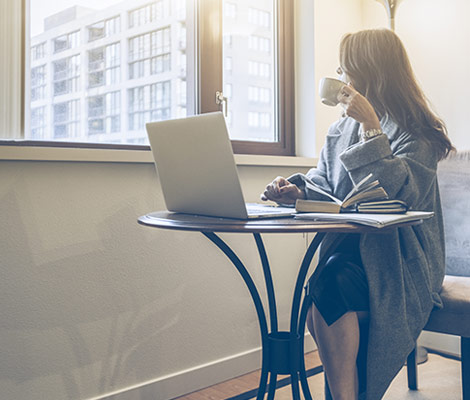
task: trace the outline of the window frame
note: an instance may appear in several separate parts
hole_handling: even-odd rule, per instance
[[[294,3],[289,0],[274,0],[278,13],[277,45],[277,85],[278,91],[277,114],[278,142],[264,142],[232,140],[232,146],[235,154],[248,154],[290,156],[295,156],[294,70]],[[188,110],[195,103],[194,110],[196,114],[218,111],[222,111],[222,106],[215,102],[215,92],[223,90],[223,29],[222,25],[223,15],[223,0],[197,0],[194,12],[195,20],[195,38],[191,40],[190,29],[187,29],[188,50],[190,43],[194,40],[198,42],[197,57],[194,62],[196,71],[194,87],[187,86],[188,100]],[[24,139],[26,125],[30,129],[30,122],[25,121],[26,110],[29,98],[26,93],[27,71],[31,51],[27,34],[27,6],[30,0],[21,0],[22,14],[22,73],[21,82],[22,90],[21,101],[22,107],[20,124],[21,128],[22,143],[15,141],[17,145],[22,145],[46,147],[61,147],[123,149],[149,149],[149,146],[141,145],[83,142],[51,141]],[[9,138],[0,139],[0,145],[11,145]],[[192,94],[198,97],[191,99]],[[188,4],[187,9],[193,8]]]
[[[295,152],[294,71],[294,6],[291,0],[275,0],[279,18],[278,22],[277,41],[278,45],[277,54],[277,83],[278,91],[277,114],[278,142],[263,142],[232,140],[232,147],[235,154],[252,154],[293,156]],[[198,34],[200,55],[198,60],[199,82],[199,108],[198,113],[203,113],[223,110],[221,106],[215,103],[215,92],[223,90],[223,34],[222,23],[223,13],[222,0],[205,0],[199,3],[198,16],[199,30]],[[213,27],[214,14],[218,19],[217,27]]]

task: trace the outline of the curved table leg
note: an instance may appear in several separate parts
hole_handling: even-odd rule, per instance
[[[278,329],[277,309],[272,277],[271,271],[264,244],[259,233],[253,233],[262,265],[266,285],[266,289],[268,300],[270,321],[271,333],[276,333]],[[275,394],[277,382],[277,374],[271,371],[269,379],[269,387],[267,400],[272,400]]]
[[[202,232],[205,236],[215,244],[232,262],[242,277],[249,291],[255,306],[259,322],[262,342],[262,365],[260,383],[257,396],[257,400],[262,400],[266,391],[267,380],[268,376],[269,349],[268,342],[268,331],[266,317],[261,299],[257,289],[249,273],[239,258],[228,245],[213,232]]]
[[[268,391],[268,395],[267,400],[272,400],[274,399],[277,383],[277,374],[272,372],[270,374],[269,388]]]
[[[253,235],[255,239],[260,257],[263,269],[268,299],[270,320],[271,332],[277,332],[278,328],[277,309],[273,284],[271,272],[265,248],[260,233],[254,233]]]

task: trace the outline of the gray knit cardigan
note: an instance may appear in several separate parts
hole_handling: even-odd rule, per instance
[[[398,228],[382,233],[361,234],[360,251],[369,287],[370,309],[370,321],[367,362],[367,388],[361,399],[374,400],[381,399],[393,379],[404,364],[427,320],[433,307],[443,307],[439,294],[445,273],[445,250],[442,214],[436,172],[438,160],[435,150],[421,137],[402,130],[387,117],[382,118],[381,125],[386,135],[381,135],[362,143],[359,139],[359,123],[349,117],[340,119],[330,127],[317,167],[310,170],[306,175],[325,190],[341,199],[352,189],[352,182],[357,183],[371,172],[392,198],[404,200],[413,210],[434,211],[435,216],[419,225]],[[322,199],[322,195],[305,188],[302,173],[291,176],[289,180],[304,189],[308,199]],[[322,245],[322,252],[334,241],[338,234],[327,234]]]

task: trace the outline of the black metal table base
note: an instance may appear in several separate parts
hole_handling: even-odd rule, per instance
[[[291,376],[292,395],[294,400],[300,400],[300,394],[299,381],[306,400],[312,400],[307,380],[304,355],[304,340],[306,320],[310,303],[309,297],[305,295],[302,301],[302,295],[306,277],[313,258],[326,233],[317,233],[311,242],[305,254],[299,270],[293,296],[291,312],[290,331],[278,331],[277,309],[271,272],[265,248],[260,233],[253,233],[261,260],[267,292],[269,311],[270,331],[268,331],[267,317],[258,291],[255,284],[248,271],[234,251],[218,236],[212,232],[201,232],[211,241],[229,258],[239,272],[249,291],[256,309],[261,334],[262,354],[261,376],[257,396],[257,400],[263,399],[268,385],[268,374],[269,378],[268,400],[273,400],[275,393],[278,374]],[[325,263],[343,236],[339,234],[337,242],[327,250],[318,263],[313,276],[308,282],[314,282],[321,271],[325,267]]]

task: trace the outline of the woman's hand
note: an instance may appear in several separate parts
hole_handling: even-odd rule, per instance
[[[372,129],[381,129],[380,122],[374,109],[368,100],[357,91],[353,87],[350,83],[341,89],[338,99],[343,107],[346,115],[350,116],[362,124],[362,129],[365,131]]]
[[[287,179],[279,176],[271,183],[266,186],[264,193],[260,196],[262,201],[271,200],[283,204],[294,204],[297,199],[305,198],[305,193],[301,190],[294,184],[290,183]]]

